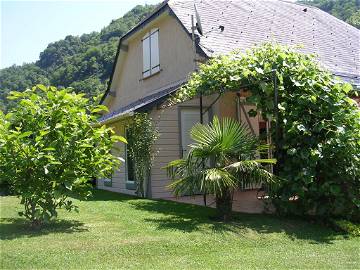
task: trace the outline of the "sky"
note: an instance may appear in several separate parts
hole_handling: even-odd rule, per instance
[[[0,35],[0,68],[8,67],[14,64],[20,65],[24,63],[29,63],[38,60],[40,52],[44,50],[49,43],[65,38],[68,35],[79,35],[95,31],[99,31],[113,20],[119,18],[132,8],[138,4],[155,4],[161,2],[161,0],[78,0],[74,1],[66,0],[53,0],[39,1],[25,0],[21,1],[13,0],[0,0]]]

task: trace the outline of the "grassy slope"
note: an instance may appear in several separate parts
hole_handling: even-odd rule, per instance
[[[276,218],[272,216],[239,214],[234,222],[227,224],[209,222],[208,217],[214,209],[171,202],[137,199],[98,190],[93,201],[79,202],[80,214],[60,212],[60,221],[38,233],[29,231],[17,214],[21,207],[15,197],[1,197],[1,221],[0,226],[1,246],[1,261],[0,268],[47,268],[106,269],[110,268],[143,269],[246,269],[250,268],[273,269],[285,268],[322,269],[354,269],[360,266],[360,238],[347,239],[325,228],[302,221]]]

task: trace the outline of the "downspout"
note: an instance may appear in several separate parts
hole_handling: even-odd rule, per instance
[[[194,21],[194,17],[195,16],[191,15],[191,33],[193,49],[193,53],[194,71],[198,70],[197,69],[196,62],[196,49],[195,34],[194,32],[196,28],[195,25]],[[203,100],[202,93],[200,93],[199,102],[200,100],[199,108],[200,106],[200,123],[203,124]],[[207,205],[206,190],[204,190],[203,199],[204,204],[205,206]],[[204,163],[203,161],[202,166],[204,169]]]
[[[241,117],[240,102],[240,92],[237,92],[236,95],[237,96],[236,103],[236,110],[237,120],[240,124],[241,122]]]

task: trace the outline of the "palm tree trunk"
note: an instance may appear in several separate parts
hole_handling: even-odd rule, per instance
[[[226,221],[230,220],[231,216],[232,208],[232,194],[230,190],[231,189],[225,189],[222,194],[217,194],[216,197],[216,207],[218,214],[218,216],[221,220]]]

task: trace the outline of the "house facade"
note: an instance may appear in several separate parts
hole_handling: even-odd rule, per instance
[[[308,53],[315,53],[320,63],[336,75],[356,85],[360,86],[360,31],[353,27],[316,8],[280,1],[254,1],[248,0],[226,1],[214,1],[206,0],[196,1],[197,17],[195,12],[194,1],[181,0],[177,1],[170,0],[162,3],[145,19],[120,39],[119,45],[109,86],[102,100],[103,104],[109,107],[110,112],[102,117],[100,122],[114,127],[117,133],[126,137],[126,129],[134,113],[147,111],[161,134],[154,147],[156,153],[148,183],[147,193],[150,198],[174,198],[167,186],[170,182],[163,167],[169,162],[186,154],[190,142],[189,131],[194,124],[200,121],[199,100],[195,99],[170,107],[161,106],[167,97],[185,83],[198,64],[214,56],[230,52],[236,49],[243,50],[262,43],[272,41],[288,45],[303,45],[299,50]],[[208,121],[215,115],[221,117],[232,117],[248,125],[251,131],[257,135],[264,129],[265,123],[258,117],[250,118],[247,113],[254,106],[242,105],[236,93],[227,93],[219,99],[215,96],[203,97],[204,121]],[[111,179],[97,179],[97,188],[134,195],[133,172],[128,162],[124,162]],[[192,38],[191,19],[192,15],[197,18],[198,26],[201,20],[202,29],[195,30],[195,47]],[[250,212],[262,210],[257,202],[242,210]],[[118,156],[127,157],[126,145],[119,144]],[[255,193],[238,193],[239,198],[252,196],[256,201]]]

